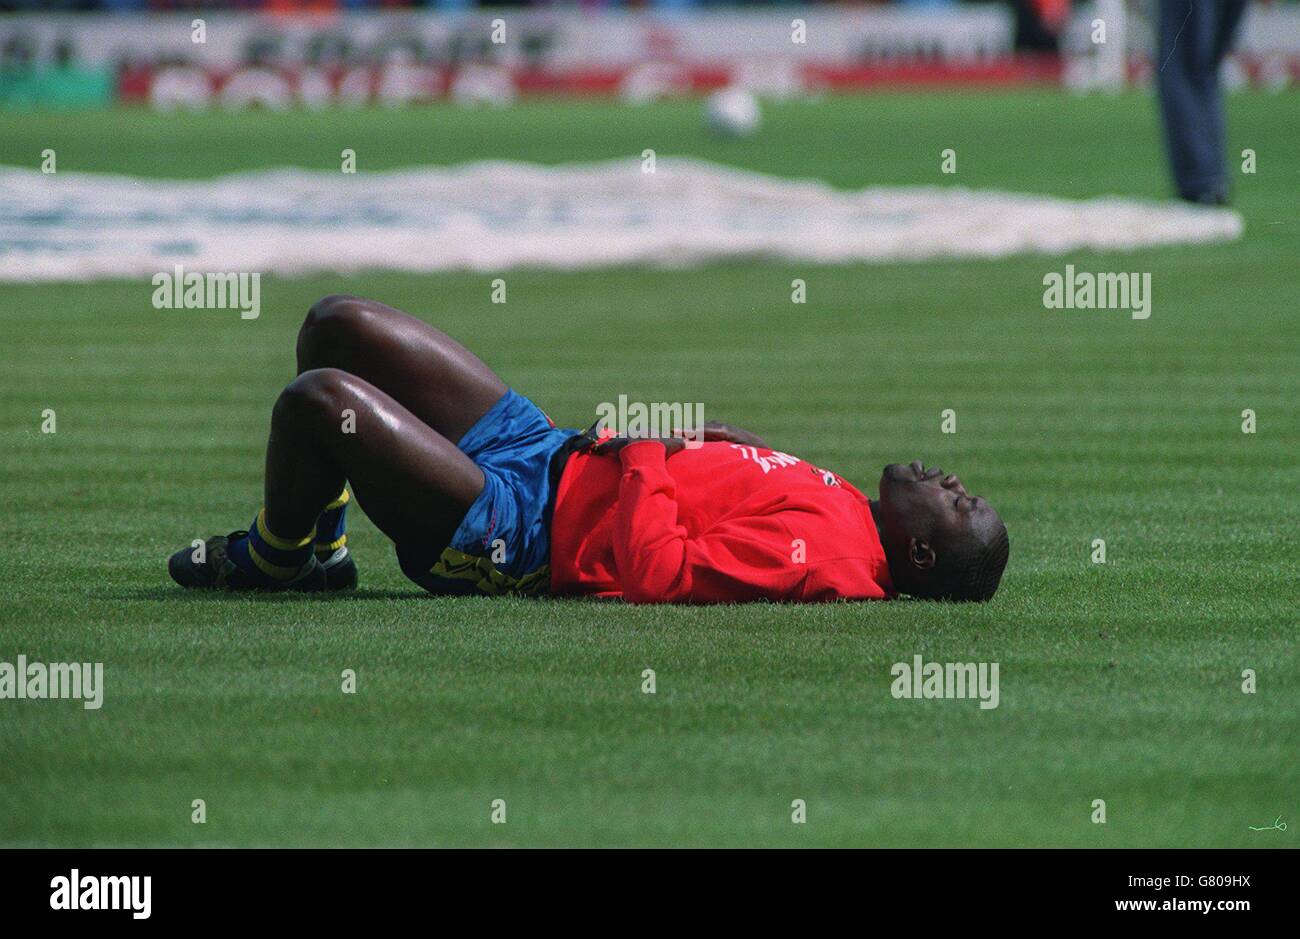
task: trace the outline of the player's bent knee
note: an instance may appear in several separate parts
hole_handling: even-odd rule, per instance
[[[373,327],[374,312],[366,300],[352,295],[332,294],[322,298],[312,305],[299,331],[297,345],[300,369],[308,369],[329,366],[344,353],[364,340],[365,333]]]
[[[273,412],[273,422],[287,421],[298,425],[322,420],[328,423],[337,423],[337,418],[350,399],[348,383],[351,376],[345,371],[335,368],[319,368],[303,372],[285,387],[276,402]]]

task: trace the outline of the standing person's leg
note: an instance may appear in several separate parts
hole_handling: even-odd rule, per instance
[[[1195,202],[1220,203],[1227,199],[1223,102],[1217,73],[1241,13],[1237,0],[1206,2],[1202,0],[1158,0],[1157,79],[1166,147],[1179,197]]]
[[[1234,43],[1237,30],[1245,10],[1246,0],[1217,0],[1208,5],[1212,11],[1212,23],[1206,27],[1209,31],[1209,61],[1205,68],[1205,77],[1211,88],[1207,100],[1207,138],[1214,143],[1214,165],[1205,174],[1209,181],[1198,191],[1211,193],[1211,202],[1226,202],[1230,191],[1227,151],[1226,117],[1223,89],[1219,78],[1224,61]],[[1208,201],[1201,197],[1198,201]]]
[[[1217,5],[1218,17],[1216,28],[1216,41],[1215,52],[1216,60],[1221,64],[1235,43],[1239,28],[1248,4],[1248,0],[1221,0]]]
[[[1212,4],[1216,14],[1212,50],[1212,72],[1214,79],[1214,122],[1212,131],[1218,143],[1217,153],[1220,159],[1217,180],[1213,191],[1222,197],[1216,201],[1226,202],[1230,193],[1229,166],[1232,161],[1227,159],[1227,137],[1225,104],[1223,98],[1223,92],[1219,79],[1224,61],[1234,45],[1240,24],[1247,5],[1247,0],[1218,0]]]

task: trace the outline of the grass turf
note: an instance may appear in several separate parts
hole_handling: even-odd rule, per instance
[[[104,661],[107,703],[96,713],[65,701],[0,701],[0,843],[11,845],[835,845],[1286,846],[1298,831],[1249,831],[1297,811],[1297,397],[1294,261],[1298,250],[1294,96],[1240,95],[1231,100],[1232,150],[1256,149],[1260,173],[1237,178],[1247,236],[1234,245],[1046,258],[836,267],[749,262],[682,271],[508,272],[509,304],[490,304],[488,277],[464,274],[263,279],[263,315],[153,311],[145,282],[0,287],[4,512],[0,514],[0,660]],[[586,423],[599,400],[687,398],[871,489],[883,462],[921,457],[952,469],[1000,508],[1013,536],[1012,562],[995,603],[977,607],[913,603],[811,607],[634,608],[615,604],[428,599],[401,577],[386,541],[355,511],[351,531],[364,585],[353,599],[219,598],[181,593],[165,579],[165,554],[196,536],[246,525],[259,503],[261,454],[271,400],[292,373],[293,333],[311,300],[336,290],[373,295],[445,327],[563,423]],[[965,96],[892,95],[775,106],[757,140],[714,142],[700,132],[697,106],[536,103],[508,111],[421,110],[163,117],[140,111],[15,117],[0,138],[0,163],[34,165],[45,146],[57,149],[60,168],[189,177],[280,163],[332,168],[348,146],[366,169],[497,156],[546,162],[684,152],[786,175],[820,176],[838,185],[939,183],[939,150],[958,150],[958,184],[1082,196],[1111,193],[1161,197],[1166,186],[1151,101],[1019,92]],[[1070,261],[1082,269],[1152,272],[1153,316],[1043,310],[1041,277]],[[921,653],[927,660],[1000,662],[1001,705],[892,699],[889,665]],[[808,305],[790,305],[791,278],[808,281]],[[360,692],[340,694],[340,671],[356,669]],[[958,434],[941,435],[939,413],[957,410]],[[1092,539],[1106,539],[1108,564],[1089,563]],[[57,434],[39,433],[42,409],[57,410]],[[506,799],[508,824],[490,824],[489,804]],[[1258,694],[1241,693],[1242,668],[1258,671]],[[807,800],[808,824],[790,824],[794,798]],[[658,694],[641,694],[642,669],[656,669]],[[1242,409],[1258,412],[1259,433],[1241,433]],[[207,824],[191,824],[191,800],[206,800]],[[1092,800],[1106,800],[1108,823],[1091,824]]]

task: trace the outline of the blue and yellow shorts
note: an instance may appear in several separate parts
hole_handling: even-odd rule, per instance
[[[554,495],[551,460],[579,431],[557,428],[533,402],[511,389],[465,433],[457,445],[482,471],[486,482],[447,546],[438,553],[438,546],[398,546],[398,558],[405,575],[435,594],[537,595],[546,593],[549,587],[549,507]]]

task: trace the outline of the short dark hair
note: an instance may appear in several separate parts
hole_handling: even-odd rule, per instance
[[[956,601],[983,602],[989,600],[997,590],[1009,556],[1009,537],[1005,525],[1001,525],[992,537],[983,542],[971,542],[961,558],[950,582],[950,587],[941,598]]]

